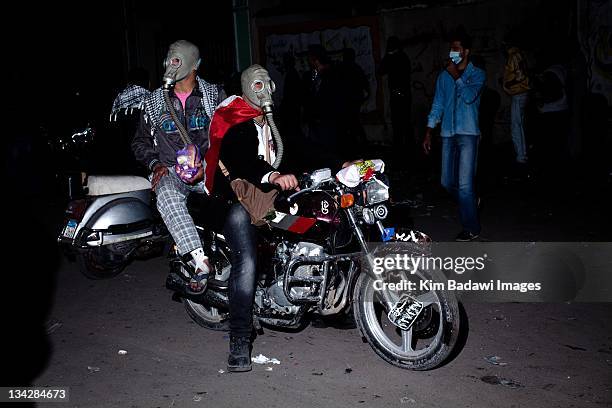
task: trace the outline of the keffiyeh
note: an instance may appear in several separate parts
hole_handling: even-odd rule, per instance
[[[161,125],[160,121],[161,113],[167,110],[165,105],[162,88],[158,88],[145,98],[144,102],[145,120],[151,123],[151,134],[153,135],[156,129]],[[199,90],[202,93],[201,104],[209,118],[212,118],[215,110],[219,93],[219,86],[207,82],[198,77],[197,79]]]
[[[132,113],[134,109],[142,110],[144,107],[144,99],[151,93],[143,87],[136,85],[130,85],[118,94],[113,103],[110,118],[111,121],[116,121],[119,113],[123,110],[125,114]]]

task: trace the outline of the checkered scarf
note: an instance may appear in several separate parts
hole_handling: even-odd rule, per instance
[[[119,113],[123,110],[125,114],[132,113],[134,109],[138,109],[142,110],[144,107],[144,99],[151,93],[144,88],[137,85],[130,85],[118,94],[113,103],[113,104],[110,116],[110,121],[116,121]]]
[[[145,113],[144,118],[147,123],[150,121],[151,125],[151,135],[153,135],[156,129],[161,126],[160,115],[167,110],[165,104],[162,88],[158,88],[144,99],[144,109]],[[209,117],[212,118],[216,107],[219,93],[219,86],[207,82],[198,77],[197,79],[199,90],[202,94],[201,103],[204,110]]]

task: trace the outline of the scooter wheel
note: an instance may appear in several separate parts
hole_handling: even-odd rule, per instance
[[[88,249],[88,250],[78,255],[77,260],[81,271],[87,278],[96,280],[113,278],[123,271],[128,262],[125,257],[114,253],[108,249],[103,247]]]

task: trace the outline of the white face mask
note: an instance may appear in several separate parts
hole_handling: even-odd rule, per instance
[[[459,64],[462,60],[462,58],[459,51],[450,51],[449,53],[449,57],[454,64]]]

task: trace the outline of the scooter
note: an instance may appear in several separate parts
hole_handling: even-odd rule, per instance
[[[120,273],[133,258],[145,258],[161,254],[168,240],[168,232],[156,209],[150,183],[146,178],[135,176],[92,176],[87,177],[83,191],[85,195],[81,198],[70,201],[65,211],[64,224],[57,240],[69,258],[76,258],[83,274],[92,279],[101,279],[114,277]]]

